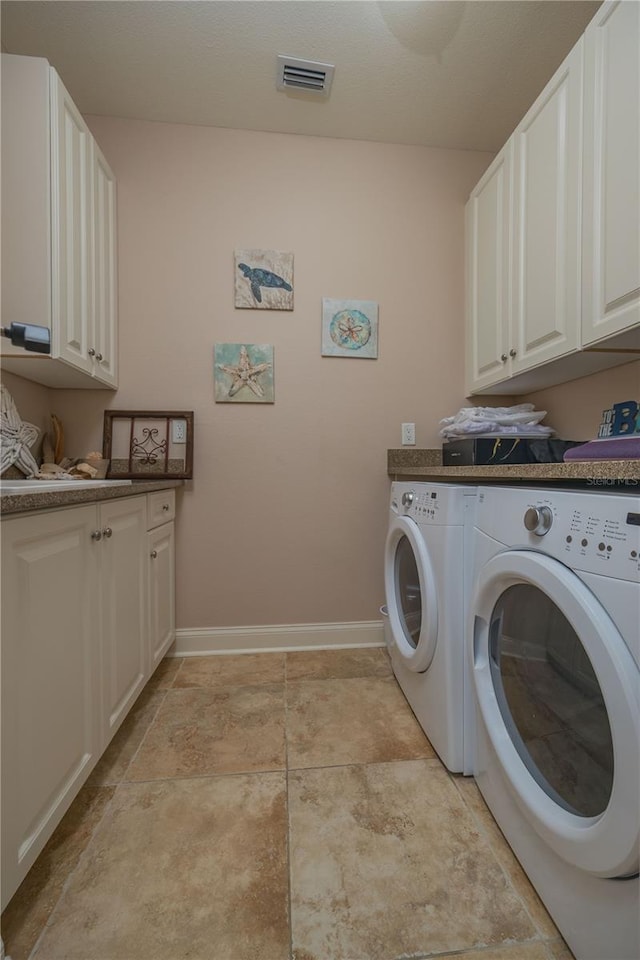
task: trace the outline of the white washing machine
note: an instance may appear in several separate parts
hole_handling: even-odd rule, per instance
[[[640,956],[639,914],[640,768],[640,498],[604,492],[487,488],[478,491],[474,542],[474,584],[469,613],[469,650],[477,717],[475,771],[477,783],[498,824],[578,960],[637,960]]]
[[[450,771],[472,773],[473,749],[468,725],[473,713],[464,638],[466,605],[470,584],[473,512],[476,496],[476,487],[435,483],[393,482],[391,490],[389,526],[385,549],[385,590],[390,638],[389,651],[394,673],[413,711],[435,750]]]

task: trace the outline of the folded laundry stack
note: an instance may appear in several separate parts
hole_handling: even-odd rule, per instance
[[[455,416],[445,418],[440,421],[441,428],[440,433],[445,439],[479,435],[491,437],[510,436],[533,437],[549,437],[555,432],[552,428],[539,424],[546,415],[546,411],[534,411],[534,405],[526,403],[509,407],[472,407],[462,408]]]
[[[443,465],[520,464],[535,462],[561,462],[564,450],[578,442],[551,439],[554,429],[539,423],[546,415],[546,411],[536,411],[533,404],[522,404],[509,407],[464,407],[454,416],[440,420],[440,433],[443,438]]]

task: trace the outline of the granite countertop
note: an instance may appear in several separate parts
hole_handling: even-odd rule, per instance
[[[184,480],[133,480],[131,484],[91,489],[86,488],[75,490],[67,488],[59,491],[12,494],[1,494],[0,499],[0,514],[4,516],[44,510],[133,496],[183,486]]]
[[[490,480],[497,483],[516,482],[545,482],[583,484],[592,486],[611,485],[637,486],[640,495],[640,460],[614,460],[581,462],[467,466],[442,466],[442,449],[415,449],[401,448],[387,450],[387,472],[393,480],[411,479],[416,480],[454,480],[460,482],[485,482]]]

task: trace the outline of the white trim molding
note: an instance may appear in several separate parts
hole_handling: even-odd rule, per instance
[[[175,641],[166,656],[195,656],[265,652],[276,652],[313,649],[334,649],[358,647],[384,647],[383,625],[381,621],[362,621],[360,622],[277,625],[238,627],[219,627],[188,629],[177,629]]]

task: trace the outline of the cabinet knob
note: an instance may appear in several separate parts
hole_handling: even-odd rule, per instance
[[[88,355],[91,357],[95,357],[96,353],[95,349],[91,347],[91,348],[88,349]]]
[[[515,358],[515,357],[517,354],[517,353],[516,349],[512,348],[509,352],[510,357]]]
[[[94,530],[91,534],[91,539],[96,542],[101,540],[102,538],[102,531],[100,530]]]
[[[95,356],[95,357],[98,362],[102,362],[103,358],[103,356],[101,353],[97,353]]]
[[[104,537],[107,538],[111,538],[113,533],[113,529],[109,527],[105,527],[102,532]]]
[[[163,511],[168,512],[170,508],[168,503],[164,503],[166,504],[163,504],[162,509]]]
[[[507,361],[508,357],[506,353],[502,353],[500,358],[503,363]]]
[[[157,550],[156,551],[155,549],[151,551],[150,556],[152,559],[156,559],[158,555]]]

